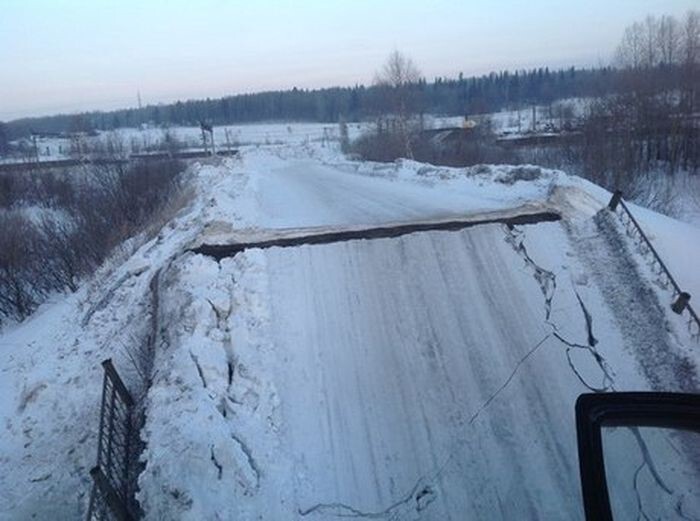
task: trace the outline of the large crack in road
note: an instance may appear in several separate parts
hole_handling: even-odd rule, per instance
[[[232,257],[243,251],[256,248],[263,249],[274,247],[292,247],[306,245],[330,244],[355,240],[365,240],[395,238],[418,232],[441,231],[457,231],[476,226],[500,223],[509,226],[533,224],[544,222],[552,222],[561,220],[561,216],[557,213],[552,211],[540,211],[507,216],[498,216],[479,219],[468,218],[445,221],[429,222],[415,222],[402,224],[313,233],[248,242],[238,242],[230,244],[203,244],[190,250],[194,253],[210,256],[218,261],[224,258]]]

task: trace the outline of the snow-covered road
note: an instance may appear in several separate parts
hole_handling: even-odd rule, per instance
[[[277,355],[285,358],[275,376],[287,431],[283,444],[294,461],[296,501],[301,512],[320,519],[358,511],[373,513],[387,511],[387,519],[471,519],[497,517],[549,518],[562,513],[572,516],[579,512],[575,452],[571,404],[579,387],[571,379],[562,347],[545,322],[545,300],[537,283],[507,242],[501,226],[487,226],[458,233],[429,233],[398,239],[269,252],[270,289],[275,288],[271,320]],[[568,318],[577,321],[579,311],[574,308]],[[517,365],[524,359],[519,372],[508,382]],[[554,224],[547,233],[560,233]]]
[[[155,381],[148,432],[156,447],[149,449],[143,500],[153,517],[174,515],[172,502],[162,500],[163,490],[187,491],[188,503],[178,507],[176,518],[329,519],[340,517],[387,519],[574,519],[582,517],[574,423],[574,401],[582,391],[649,389],[634,355],[622,337],[617,314],[610,308],[590,266],[576,251],[582,237],[568,221],[514,228],[493,224],[455,232],[424,232],[399,238],[247,251],[220,262],[197,254],[184,257],[173,265],[179,285],[162,296],[176,320],[167,322],[169,353],[156,362],[163,376]],[[433,186],[362,176],[313,160],[275,161],[254,174],[259,212],[256,225],[265,229],[369,224],[470,214],[523,202],[521,198],[499,199],[490,191],[442,190]],[[653,481],[634,483],[631,478],[643,459],[633,452],[616,482],[624,507],[637,517],[636,485],[642,486],[652,517],[688,494],[689,483],[669,472],[675,494],[669,498]],[[174,439],[172,449],[188,456],[175,465],[158,450],[162,439]],[[172,389],[181,396],[183,387],[195,396],[172,402]],[[210,435],[189,434],[193,422]],[[199,479],[181,478],[193,465]],[[183,407],[193,414],[172,419]],[[659,465],[669,471],[664,450]],[[686,497],[684,509],[698,508]]]
[[[382,178],[370,178],[341,171],[311,160],[289,161],[261,174],[259,192],[262,213],[260,225],[267,228],[304,227],[332,225],[377,224],[413,219],[436,218],[463,215],[467,208],[474,210],[474,201],[465,201],[464,195],[449,193],[435,199],[434,190],[416,185],[396,183]]]
[[[512,207],[513,200],[504,201],[499,198],[499,194],[490,194],[486,191],[477,195],[473,191],[457,190],[453,191],[437,190],[427,184],[409,183],[400,183],[378,176],[371,177],[356,174],[315,160],[301,159],[274,164],[260,173],[258,194],[261,212],[258,224],[264,228],[313,227],[333,225],[377,224],[411,220],[438,219],[476,213],[480,211]]]

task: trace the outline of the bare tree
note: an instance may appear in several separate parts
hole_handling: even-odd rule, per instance
[[[700,83],[700,11],[689,11],[683,21],[681,41],[682,92],[682,108],[683,112],[689,115],[694,113],[697,109],[698,105],[698,98],[700,94],[698,86]]]
[[[684,64],[697,64],[700,62],[700,11],[689,11],[684,20],[682,30],[682,52]]]
[[[642,66],[649,68],[656,66],[659,61],[658,32],[659,24],[658,20],[652,16],[647,16],[644,21],[643,25],[642,40],[643,47],[642,62]]]
[[[620,66],[633,69],[638,69],[643,65],[644,29],[643,24],[636,22],[626,28],[622,39],[616,51],[616,61]]]
[[[177,136],[174,132],[169,129],[165,129],[163,133],[162,144],[162,148],[168,153],[169,157],[176,157],[179,152],[184,148],[184,144]]]
[[[23,319],[31,313],[46,294],[46,288],[43,283],[40,263],[36,253],[40,242],[35,229],[29,220],[21,215],[0,215],[0,225],[3,232],[0,236],[0,319],[4,316],[16,319]]]
[[[110,131],[105,138],[105,154],[106,158],[115,160],[119,159],[123,160],[128,159],[129,155],[128,147],[126,145],[123,138],[115,131]]]
[[[681,33],[678,21],[672,16],[664,15],[660,20],[658,24],[658,30],[657,37],[661,63],[667,65],[671,65],[678,62],[681,40]]]
[[[393,130],[394,126],[404,148],[407,157],[413,158],[411,143],[411,121],[417,112],[418,106],[418,101],[415,89],[422,76],[412,59],[395,49],[389,56],[384,64],[375,76],[375,84],[383,88],[389,114],[384,114],[384,127]],[[382,116],[378,122],[378,134],[382,131]]]
[[[631,69],[650,68],[658,65],[663,54],[661,47],[660,36],[662,30],[668,32],[672,26],[667,19],[660,21],[652,16],[647,16],[643,22],[635,22],[626,28],[622,39],[617,49],[616,60],[620,66]]]
[[[390,87],[399,90],[403,95],[403,89],[418,82],[421,76],[418,69],[410,57],[406,56],[396,49],[389,56],[380,70],[377,74],[375,80],[376,84]],[[398,96],[394,99],[399,102],[406,102],[405,98]]]

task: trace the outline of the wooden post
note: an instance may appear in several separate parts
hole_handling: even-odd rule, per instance
[[[609,210],[613,211],[614,212],[617,208],[622,197],[622,191],[618,190],[616,190],[613,194],[608,206]]]
[[[678,314],[682,314],[688,305],[691,297],[689,293],[685,292],[681,292],[675,302],[671,306],[672,311]]]

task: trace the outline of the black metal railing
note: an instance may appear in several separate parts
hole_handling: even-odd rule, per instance
[[[673,311],[680,315],[687,311],[687,326],[691,337],[696,341],[700,341],[700,319],[690,303],[690,294],[682,290],[663,261],[622,198],[622,192],[616,191],[607,207],[618,216],[625,229],[627,235],[636,242],[639,252],[648,259],[651,270],[658,278],[659,283],[666,289],[671,288],[673,303],[671,307]]]
[[[134,481],[133,476],[135,464],[134,451],[136,449],[134,441],[134,400],[121,379],[110,359],[103,361],[104,375],[98,441],[97,465],[90,471],[93,482],[87,520],[92,521],[112,520],[121,521],[133,521],[137,519],[139,510],[134,498]]]

